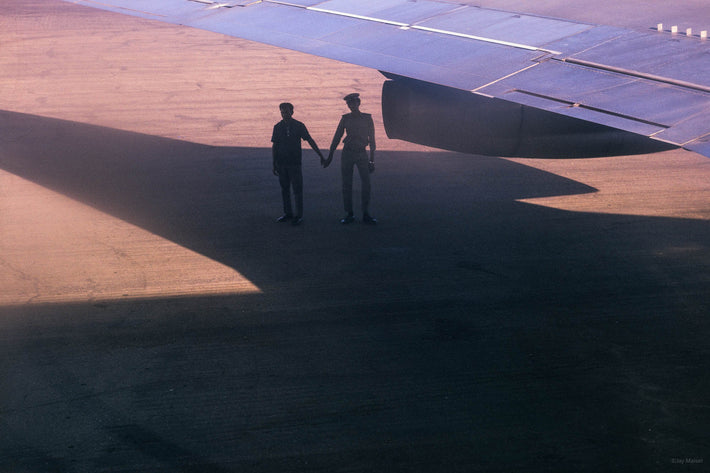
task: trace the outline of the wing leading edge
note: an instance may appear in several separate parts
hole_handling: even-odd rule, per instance
[[[471,92],[639,134],[710,156],[710,60],[710,42],[700,38],[654,31],[644,32],[495,10],[434,0],[224,0],[64,0],[69,2],[136,16],[203,29],[380,70],[395,75]]]

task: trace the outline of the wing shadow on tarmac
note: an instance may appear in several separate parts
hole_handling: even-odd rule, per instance
[[[495,158],[477,158],[451,153],[413,153],[381,152],[374,190],[373,209],[384,216],[381,227],[389,230],[356,228],[345,234],[337,223],[341,215],[340,176],[337,162],[326,170],[320,169],[313,153],[306,151],[304,169],[305,178],[306,223],[302,229],[274,225],[274,219],[282,213],[277,179],[271,175],[271,152],[269,148],[220,148],[72,122],[2,111],[0,117],[5,137],[2,169],[130,223],[238,270],[260,288],[297,280],[301,274],[315,274],[320,242],[332,247],[342,246],[347,251],[355,245],[372,243],[367,236],[352,236],[370,230],[379,231],[374,249],[385,257],[397,254],[409,232],[406,228],[430,228],[433,235],[450,224],[445,221],[453,217],[463,237],[469,228],[472,234],[482,227],[481,218],[494,222],[500,217],[497,213],[501,205],[513,205],[516,199],[595,192],[594,188],[549,173]],[[281,268],[286,255],[304,255],[307,265]],[[359,202],[356,176],[355,202]]]
[[[373,207],[382,224],[341,227],[338,167],[321,170],[312,154],[306,155],[306,222],[301,228],[283,227],[273,221],[280,211],[278,184],[270,174],[270,150],[217,148],[2,111],[2,169],[69,196],[238,269],[264,291],[250,296],[172,298],[99,304],[83,303],[1,308],[0,471],[424,471],[428,472],[509,471],[670,471],[679,460],[707,461],[709,327],[710,227],[705,221],[567,212],[514,202],[524,198],[594,191],[583,184],[503,160],[447,154],[382,153],[375,177]]]

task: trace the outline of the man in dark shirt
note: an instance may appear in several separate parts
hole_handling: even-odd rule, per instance
[[[374,160],[376,147],[372,114],[362,113],[359,109],[361,101],[358,93],[353,93],[343,97],[351,112],[342,116],[330,147],[329,155],[323,166],[327,167],[333,159],[333,155],[345,133],[344,145],[341,157],[342,189],[344,206],[346,214],[340,223],[347,224],[354,222],[352,191],[353,177],[353,167],[356,166],[361,180],[361,206],[363,214],[363,223],[374,225],[378,221],[369,215],[370,189],[370,173],[374,172]],[[367,152],[366,147],[369,146],[369,162]]]
[[[272,138],[273,174],[278,176],[281,188],[284,214],[276,221],[285,222],[291,220],[293,225],[298,225],[302,222],[303,214],[303,189],[301,140],[307,141],[313,150],[320,156],[321,164],[324,164],[324,157],[303,123],[292,118],[294,110],[292,103],[281,103],[279,107],[282,118],[273,128]],[[296,215],[292,213],[291,198],[291,187],[293,192],[296,203]]]

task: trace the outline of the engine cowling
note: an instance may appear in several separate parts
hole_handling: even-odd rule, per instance
[[[494,98],[490,98],[465,91],[395,76],[387,76],[392,79],[384,82],[382,94],[382,109],[385,128],[388,137],[452,151],[493,156],[544,158],[575,158],[650,153],[674,148],[675,147],[640,135]]]

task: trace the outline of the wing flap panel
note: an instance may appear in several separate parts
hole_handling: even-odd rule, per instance
[[[378,69],[400,75],[406,75],[415,71],[397,70],[395,58],[405,58],[413,64],[419,64],[418,70],[424,70],[431,66],[447,69],[446,73],[435,78],[433,82],[451,86],[453,80],[462,84],[457,75],[468,75],[472,80],[465,82],[465,89],[470,90],[484,85],[499,78],[519,71],[536,57],[537,53],[521,49],[511,49],[495,44],[468,41],[464,38],[447,36],[407,29],[392,28],[387,25],[376,23],[364,24],[341,30],[323,39],[328,43],[357,49],[364,52],[363,61],[367,61],[367,54],[382,55],[392,58],[392,65]],[[480,64],[488,64],[483,69]]]
[[[708,117],[710,114],[710,108],[704,112],[690,117],[654,136],[658,139],[683,146],[700,138],[706,136],[708,129]]]
[[[193,18],[186,22],[186,25],[274,45],[285,47],[289,45],[298,45],[298,50],[308,49],[309,40],[317,40],[344,29],[359,26],[359,20],[352,18],[332,15],[325,17],[305,8],[296,8],[270,3],[262,2],[243,8],[235,8],[222,10],[212,15]],[[306,46],[301,44],[302,39],[306,41]]]
[[[77,3],[92,7],[124,14],[163,21],[171,22],[175,23],[177,18],[185,18],[199,13],[205,9],[206,5],[191,1],[181,1],[178,3],[174,0],[156,0],[152,1],[147,5],[145,1],[137,0],[122,0],[106,2],[106,3],[93,0],[76,0],[71,3]]]
[[[702,155],[710,157],[710,134],[709,136],[705,136],[690,143],[683,147],[687,149],[693,151]]]
[[[500,98],[513,102],[521,104],[567,116],[597,123],[619,129],[648,136],[664,130],[665,128],[656,124],[651,124],[628,118],[582,107],[550,98],[534,95],[524,91],[511,91]]]
[[[273,3],[301,7],[314,7],[325,2],[322,0],[283,0],[281,1],[274,1],[269,3]]]
[[[484,88],[480,92],[514,101],[520,100],[520,96],[509,92],[519,91],[573,105],[584,110],[592,110],[617,118],[589,120],[611,126],[621,117],[643,123],[658,125],[654,131],[633,130],[625,126],[619,128],[650,136],[662,130],[666,140],[678,144],[688,141],[687,132],[674,133],[665,129],[680,126],[695,116],[707,116],[710,112],[710,94],[667,84],[603,71],[554,60],[549,60],[537,66]],[[568,115],[572,113],[580,118],[584,115],[591,118],[599,116],[578,110],[563,113]],[[684,124],[683,129],[699,131],[700,126],[690,127]]]
[[[628,30],[607,26],[596,26],[592,28],[579,33],[547,44],[546,48],[560,52],[562,57],[569,57],[582,52],[599,45],[623,36],[629,33]]]
[[[519,44],[523,44],[538,48],[544,48],[547,44],[590,29],[592,25],[583,24],[548,18],[484,9],[477,7],[468,7],[421,22],[418,26],[464,35],[489,38],[495,40]]]
[[[428,1],[413,2],[409,0],[360,0],[356,2],[349,0],[331,0],[321,3],[316,7],[320,10],[329,11],[369,18],[376,18],[386,22],[401,23],[407,25],[411,25],[429,18],[459,9],[461,5]]]
[[[621,68],[649,75],[696,84],[701,86],[710,87],[710,76],[708,72],[708,63],[710,63],[710,47],[707,42],[680,35],[672,36],[670,42],[668,36],[654,33],[628,32],[612,41],[605,42],[574,55],[575,58],[616,68]]]

